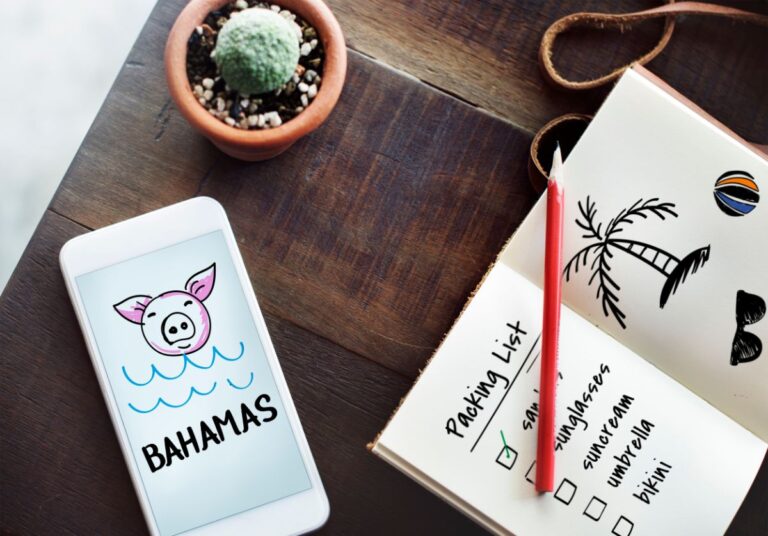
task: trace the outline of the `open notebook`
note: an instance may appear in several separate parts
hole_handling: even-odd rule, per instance
[[[768,189],[768,162],[763,155],[724,129],[639,67],[622,77],[564,164],[566,206],[564,256],[566,260],[560,345],[556,438],[556,493],[539,495],[534,490],[545,213],[545,198],[540,200],[508,244],[373,447],[377,454],[491,530],[498,533],[619,535],[723,533],[741,504],[763,460],[768,438],[768,357],[761,347],[768,342],[768,318],[763,318],[768,297],[768,198],[759,203],[760,188]]]

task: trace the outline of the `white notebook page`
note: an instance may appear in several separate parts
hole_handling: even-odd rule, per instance
[[[373,451],[455,502],[492,531],[525,534],[597,534],[636,535],[717,533],[725,530],[748,490],[765,452],[765,443],[567,308],[563,309],[557,422],[556,493],[540,495],[534,491],[537,392],[539,375],[538,355],[542,297],[540,289],[505,265],[497,263],[376,443]]]
[[[736,305],[738,296],[743,310],[757,312],[768,300],[768,198],[751,204],[752,210],[742,215],[733,215],[716,200],[716,183],[723,174],[738,172],[730,181],[724,177],[725,196],[736,192],[735,206],[748,207],[737,198],[751,196],[747,189],[732,186],[747,172],[763,195],[768,191],[768,162],[751,148],[745,147],[632,69],[619,82],[564,165],[566,206],[564,256],[566,262],[591,245],[596,245],[578,261],[580,268],[576,274],[574,263],[563,289],[564,300],[570,307],[765,440],[768,440],[768,359],[768,349],[753,360],[732,362],[732,349],[737,333]],[[540,200],[502,254],[503,261],[540,286],[543,267],[545,204]],[[601,277],[597,257],[612,219],[634,207],[634,215],[610,232],[606,274],[616,283],[604,282],[621,314],[604,313],[602,299],[596,296]],[[664,286],[677,261],[698,254],[707,258],[670,293],[663,308],[659,305]],[[739,336],[748,353],[757,351],[755,345],[768,345],[768,316],[756,322],[743,325]],[[599,231],[600,239],[575,223],[585,224],[589,218],[580,212],[579,203]]]

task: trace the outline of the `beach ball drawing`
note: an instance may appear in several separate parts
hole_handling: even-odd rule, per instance
[[[721,211],[730,216],[739,217],[750,213],[756,208],[760,196],[758,187],[754,179],[749,173],[742,171],[729,171],[720,176],[717,180],[714,187],[714,196],[716,204]]]

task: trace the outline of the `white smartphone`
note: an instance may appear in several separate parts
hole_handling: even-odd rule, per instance
[[[321,527],[330,515],[328,501],[227,217],[220,203],[201,196],[75,238],[63,245],[59,262],[125,459],[151,533],[157,535],[299,534]]]

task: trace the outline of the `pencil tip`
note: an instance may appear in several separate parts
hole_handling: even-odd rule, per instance
[[[552,165],[549,175],[549,179],[552,180],[561,181],[562,179],[561,173],[562,161],[562,157],[561,148],[558,140],[553,156]]]

